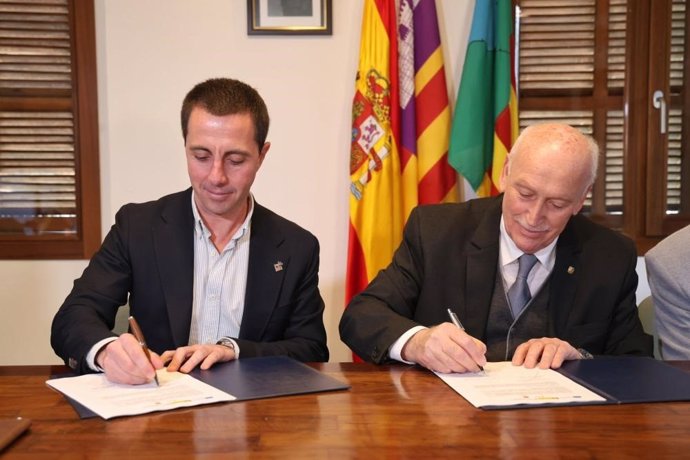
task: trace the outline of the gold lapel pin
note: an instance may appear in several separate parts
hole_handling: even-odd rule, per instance
[[[575,270],[576,269],[572,266],[569,266],[567,269],[567,273],[571,275],[574,274]]]

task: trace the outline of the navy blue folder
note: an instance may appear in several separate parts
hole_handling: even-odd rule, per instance
[[[320,392],[349,389],[349,385],[326,375],[304,364],[286,356],[272,356],[270,357],[248,358],[217,364],[208,370],[201,370],[197,368],[190,373],[193,377],[236,397],[236,401]],[[81,418],[88,418],[98,416],[94,412],[72,399],[65,396]]]
[[[690,401],[690,374],[665,362],[645,357],[620,356],[616,357],[606,356],[588,360],[577,360],[565,362],[559,372],[607,399],[604,404],[615,404],[682,401]]]
[[[586,405],[601,405],[682,401],[690,401],[690,373],[684,371],[667,363],[647,357],[625,356],[602,356],[592,359],[567,361],[556,371],[603,397],[605,401],[565,402],[546,402],[542,404],[522,404],[481,406],[485,410],[520,409]]]
[[[236,397],[238,401],[254,399],[348,389],[348,385],[324,374],[302,363],[285,356],[266,357],[241,359],[216,365],[208,370],[196,369],[189,374],[204,382]]]

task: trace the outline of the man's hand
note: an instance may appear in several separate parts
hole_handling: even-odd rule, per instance
[[[107,379],[114,383],[131,384],[141,384],[151,382],[154,378],[155,374],[155,370],[163,367],[163,363],[158,355],[150,350],[151,359],[150,363],[140,344],[132,334],[125,333],[115,340],[109,343],[98,352],[95,359],[97,364],[103,369]]]
[[[545,338],[532,339],[518,346],[515,352],[512,360],[512,364],[517,366],[522,365],[527,368],[533,368],[538,365],[539,368],[546,369],[550,368],[557,369],[567,360],[581,359],[581,353],[567,342],[556,338]]]
[[[413,335],[404,346],[401,353],[403,360],[414,362],[434,371],[445,373],[454,373],[475,372],[480,371],[479,366],[484,366],[486,362],[485,354],[486,350],[485,344],[467,334],[462,330],[450,323],[443,323],[431,328],[422,330]]]
[[[200,364],[200,368],[204,370],[209,369],[214,363],[230,361],[236,358],[235,351],[228,347],[222,345],[212,344],[198,344],[182,347],[172,350],[165,351],[161,356],[162,362],[167,363],[167,370],[171,372],[178,371],[184,373],[189,373]]]

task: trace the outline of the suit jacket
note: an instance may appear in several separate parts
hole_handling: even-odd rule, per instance
[[[499,239],[502,196],[494,198],[479,199],[457,204],[422,206],[412,212],[404,231],[403,240],[390,265],[379,273],[366,289],[352,300],[345,311],[340,323],[340,336],[361,358],[378,363],[387,361],[389,348],[404,332],[417,325],[431,326],[447,321],[447,308],[455,309],[468,334],[484,341],[490,303],[498,270]],[[584,348],[594,354],[627,354],[652,355],[652,338],[644,333],[636,311],[635,294],[637,283],[635,247],[629,239],[577,215],[572,217],[557,241],[555,265],[550,278],[548,298],[548,319],[549,335],[567,341],[576,348]]]
[[[690,225],[670,235],[645,254],[645,259],[648,279],[652,294],[657,330],[661,344],[661,352],[664,360],[690,360]]]
[[[99,341],[111,336],[117,309],[129,301],[131,314],[136,317],[151,349],[159,353],[188,344],[193,302],[194,224],[190,189],[148,203],[124,205],[116,215],[115,223],[53,320],[51,342],[54,350],[70,367],[81,372],[90,372],[85,357],[91,347]],[[302,361],[328,361],[326,335],[322,319],[324,304],[318,289],[319,247],[317,239],[304,229],[255,203],[251,226],[250,250],[244,311],[237,343],[242,357],[270,355],[287,355]],[[277,271],[273,265],[280,260],[284,269]]]

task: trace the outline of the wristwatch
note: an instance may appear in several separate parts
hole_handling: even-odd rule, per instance
[[[592,354],[583,348],[578,348],[577,350],[580,354],[580,359],[593,359],[594,357]]]
[[[234,353],[236,351],[235,342],[231,339],[226,337],[222,337],[218,342],[215,343],[218,345],[224,346],[231,349]]]

